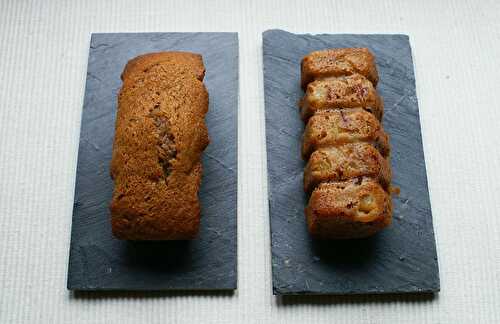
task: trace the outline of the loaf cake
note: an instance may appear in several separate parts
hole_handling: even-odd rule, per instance
[[[371,82],[364,77],[358,74],[348,75],[350,76],[333,77],[314,81],[308,84],[304,98],[300,101],[301,115],[305,121],[316,112],[321,110],[330,109],[362,108],[374,114],[380,120],[383,114],[383,103]]]
[[[301,86],[306,92],[299,104],[301,116],[306,124],[303,138],[302,155],[307,162],[304,172],[304,190],[311,195],[305,211],[309,233],[316,239],[346,239],[367,237],[376,233],[390,224],[392,219],[391,179],[392,175],[389,161],[390,153],[389,138],[381,124],[383,113],[383,102],[376,90],[376,85],[379,80],[374,57],[367,48],[342,48],[312,52],[303,59],[301,65]]]
[[[111,176],[115,185],[110,206],[112,231],[116,238],[130,240],[180,240],[193,239],[197,234],[200,222],[200,206],[198,195],[202,174],[201,154],[209,143],[208,133],[204,118],[208,110],[208,94],[203,82],[205,70],[201,55],[184,52],[159,52],[140,56],[128,62],[121,76],[123,84],[119,94],[111,166]]]

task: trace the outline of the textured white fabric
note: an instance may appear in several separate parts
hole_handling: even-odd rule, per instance
[[[0,323],[312,323],[500,323],[500,225],[498,193],[500,189],[500,129],[498,96],[500,83],[500,1],[311,1],[307,2],[279,1],[4,1],[0,2]],[[442,292],[434,299],[379,297],[329,297],[297,298],[285,304],[272,295],[268,223],[261,32],[270,28],[279,28],[294,32],[331,33],[409,33],[413,49],[425,151],[438,248]],[[65,289],[77,152],[90,32],[238,31],[240,40],[239,194],[239,288],[235,295],[142,294],[73,295]]]

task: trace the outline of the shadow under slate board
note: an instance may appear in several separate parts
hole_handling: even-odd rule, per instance
[[[68,280],[68,289],[73,290],[235,290],[237,285],[237,242],[236,238],[237,194],[237,120],[238,98],[238,37],[236,33],[118,33],[114,34],[93,34],[91,39],[85,95],[82,117],[71,238]],[[203,155],[203,178],[199,195],[202,207],[200,234],[194,241],[130,242],[117,240],[112,237],[108,207],[112,195],[113,185],[109,170],[112,148],[117,101],[117,95],[121,86],[120,75],[127,61],[141,54],[160,51],[188,51],[202,54],[206,70],[204,82],[208,90],[210,103],[206,121],[211,141]]]
[[[270,221],[271,225],[273,288],[274,294],[338,294],[427,293],[439,291],[439,275],[421,134],[410,45],[407,35],[298,35],[278,30],[270,30],[263,33],[264,76]],[[300,84],[300,63],[302,58],[311,51],[339,47],[368,47],[375,54],[380,78],[377,88],[386,103],[383,124],[391,139],[392,154],[393,184],[400,187],[401,193],[393,198],[394,204],[393,225],[371,238],[345,241],[317,241],[309,238],[303,213],[309,197],[303,192],[303,169],[305,165],[301,158],[300,149],[304,125],[299,116],[297,103],[303,94]]]

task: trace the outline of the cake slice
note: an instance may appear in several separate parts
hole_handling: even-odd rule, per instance
[[[357,143],[350,143],[335,147],[320,148],[311,155],[304,171],[304,190],[309,193],[322,182],[339,181],[343,181],[354,178],[363,177],[371,177],[377,180],[385,190],[388,190],[391,180],[391,171],[389,163],[380,153],[375,147],[368,143],[362,142]]]
[[[305,95],[300,104],[302,120],[306,120],[316,112],[327,109],[342,109],[360,107],[374,114],[380,120],[383,115],[383,102],[370,81],[360,74],[355,74],[347,76],[334,77],[313,81],[307,87]]]
[[[301,87],[306,90],[307,84],[317,79],[328,77],[335,77],[356,74],[360,74],[364,76],[376,86],[379,78],[375,63],[375,59],[372,53],[366,48],[340,48],[336,49],[329,49],[312,52],[304,57],[301,63]]]
[[[349,109],[345,110],[330,110],[320,111],[316,113],[309,119],[304,134],[302,152],[303,158],[307,160],[312,152],[321,148],[333,146],[339,146],[347,143],[362,142],[372,143],[380,152],[382,156],[387,157],[390,151],[389,149],[388,136],[383,129],[379,121],[370,113],[362,109]]]
[[[342,239],[361,238],[369,236],[388,226],[392,219],[392,204],[391,197],[376,180],[364,177],[341,182],[323,182],[313,191],[305,212],[309,232],[314,238],[323,239]]]

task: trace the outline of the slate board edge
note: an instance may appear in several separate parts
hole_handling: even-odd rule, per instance
[[[331,290],[327,293],[319,291],[313,291],[315,290],[297,292],[297,291],[280,288],[273,285],[273,295],[278,296],[282,296],[286,295],[290,296],[313,295],[331,295],[335,296],[350,295],[396,295],[419,294],[434,294],[440,291],[439,285],[436,290],[435,288],[427,289],[402,290],[378,291],[372,291],[368,290],[364,291],[339,291]]]
[[[285,30],[279,29],[269,29],[262,32],[262,34],[263,38],[266,34],[274,32],[281,32],[286,33],[297,36],[319,37],[324,36],[338,35],[339,36],[401,36],[407,38],[409,41],[409,36],[408,34],[400,33],[392,33],[394,34],[388,33],[323,33],[319,34],[311,33],[295,33],[289,32]]]
[[[72,291],[83,290],[81,291],[92,290],[87,288],[74,285],[71,279],[71,274],[70,270],[72,257],[73,252],[73,238],[76,234],[76,231],[73,218],[75,217],[74,212],[76,207],[77,181],[78,170],[80,154],[82,134],[83,130],[83,121],[84,107],[86,106],[88,98],[87,94],[87,90],[89,87],[88,68],[90,63],[92,48],[91,44],[95,33],[90,33],[90,38],[88,42],[88,52],[87,63],[84,68],[85,76],[85,85],[83,91],[83,100],[81,103],[81,107],[80,120],[77,126],[79,130],[77,143],[75,167],[72,175],[73,179],[73,188],[74,186],[71,213],[70,231],[69,248],[68,246],[69,251],[66,275],[66,289]]]

